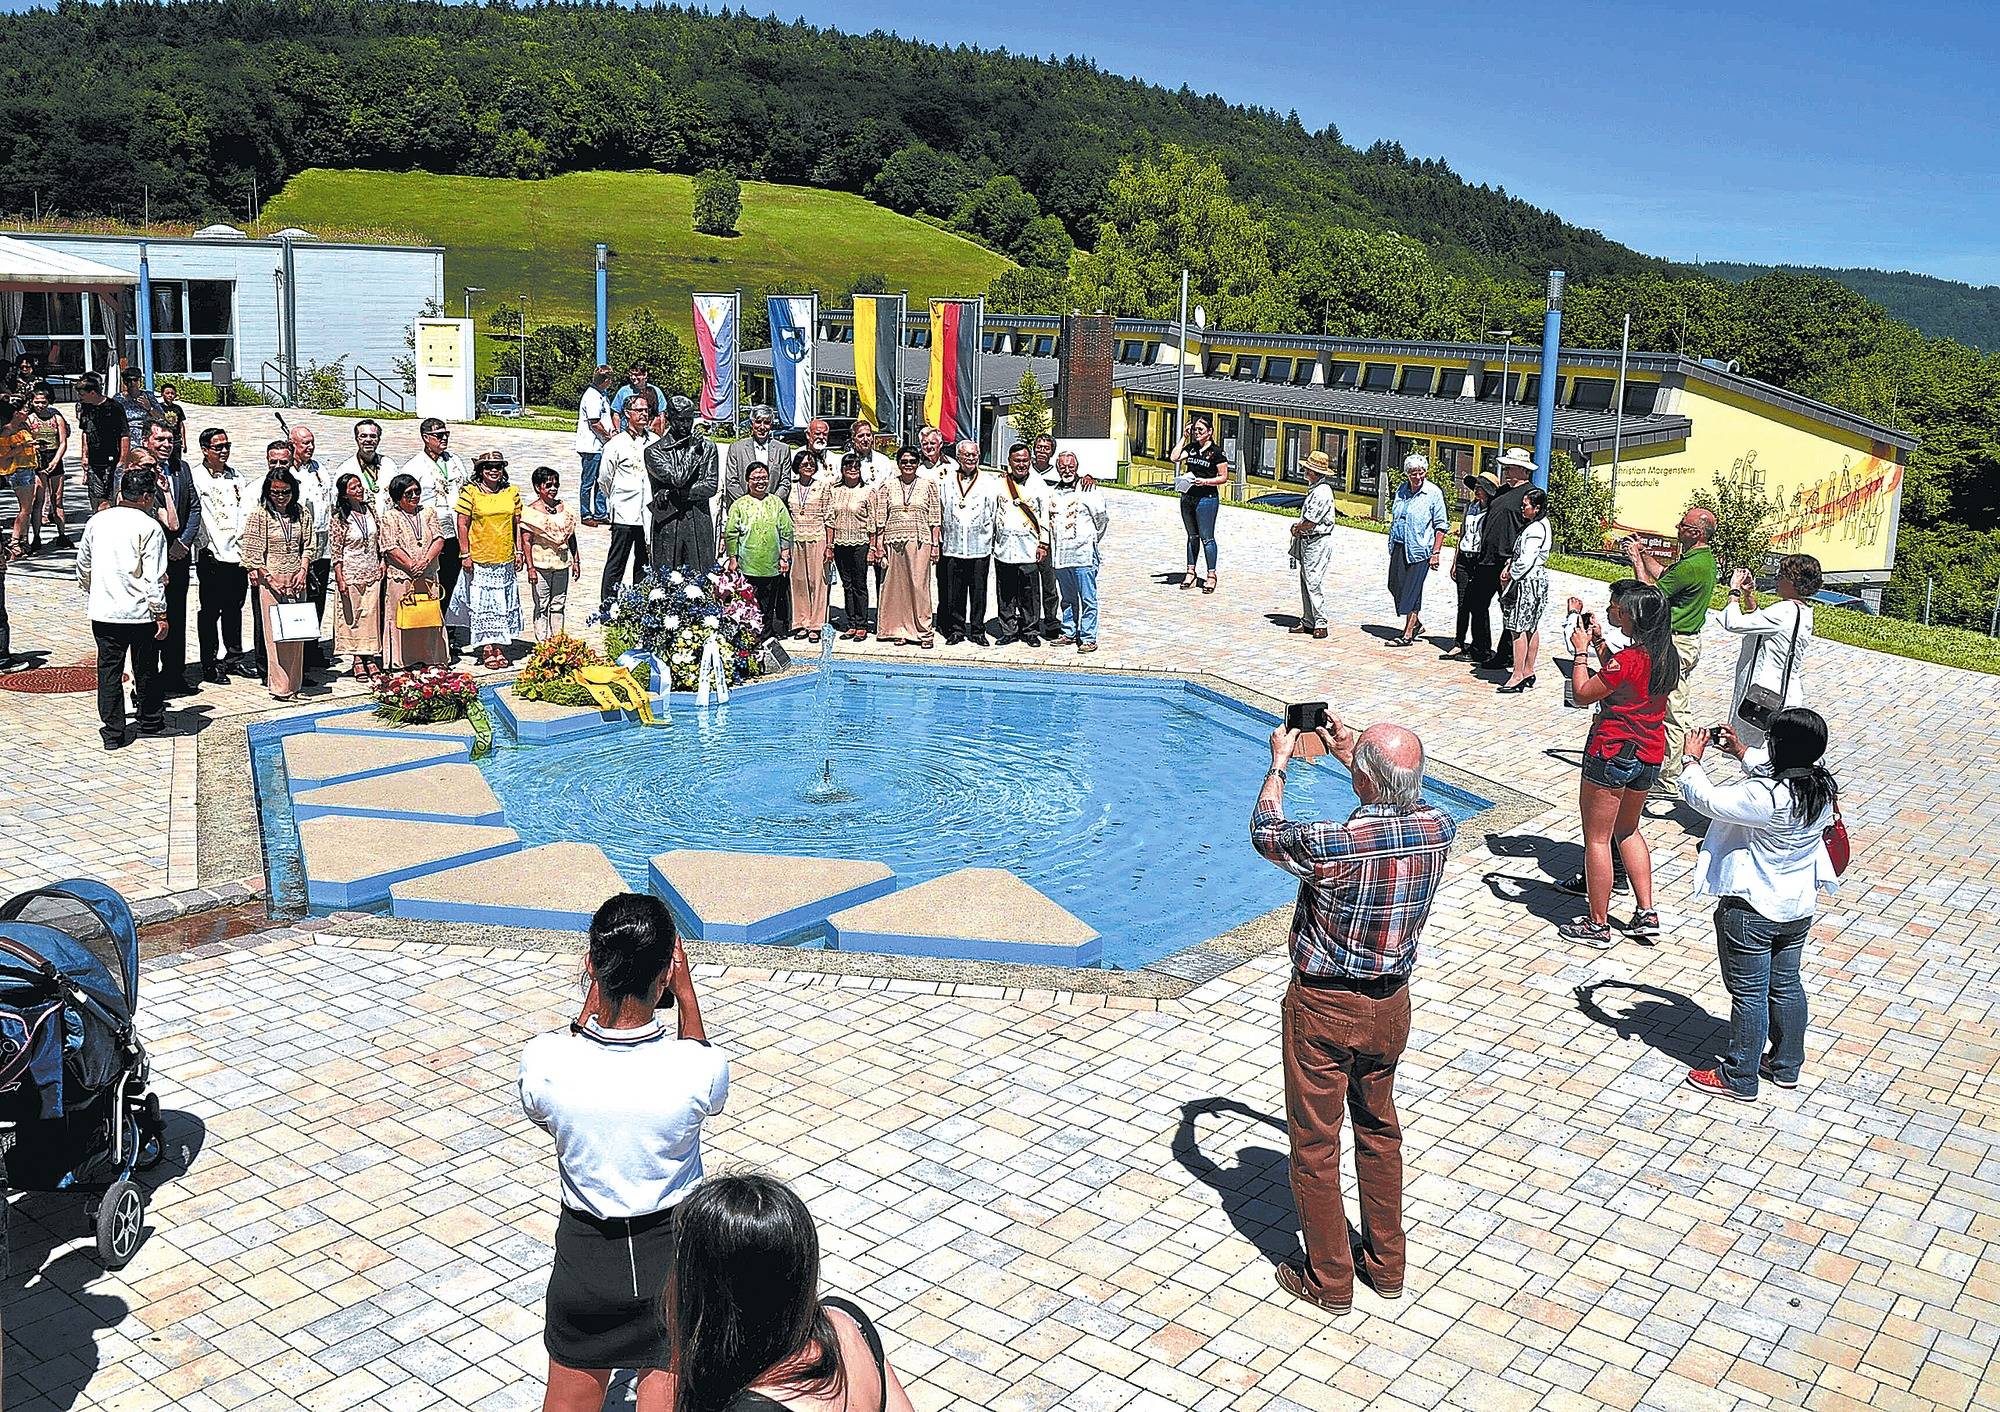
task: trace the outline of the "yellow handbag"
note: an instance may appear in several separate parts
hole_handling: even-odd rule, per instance
[[[395,624],[398,630],[405,631],[443,627],[443,603],[435,594],[406,591],[396,609]]]

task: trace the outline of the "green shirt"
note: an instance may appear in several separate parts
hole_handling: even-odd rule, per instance
[[[1698,634],[1702,631],[1718,578],[1716,560],[1711,550],[1703,547],[1686,553],[1659,575],[1656,585],[1670,605],[1672,632],[1677,635]]]
[[[746,494],[731,504],[725,520],[723,536],[728,552],[739,560],[740,571],[747,577],[774,577],[778,575],[780,553],[792,545],[793,533],[789,511],[777,496],[768,494],[761,499]]]

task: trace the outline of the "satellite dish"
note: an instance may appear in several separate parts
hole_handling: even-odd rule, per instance
[[[1197,305],[1193,311],[1193,321],[1197,328],[1205,329],[1207,316],[1204,306]]]

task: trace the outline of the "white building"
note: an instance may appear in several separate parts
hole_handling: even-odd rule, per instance
[[[300,229],[254,239],[233,227],[217,224],[188,237],[5,232],[16,239],[137,275],[142,247],[147,257],[152,325],[152,369],[155,380],[206,381],[214,358],[228,359],[236,378],[283,396],[297,372],[312,364],[345,363],[350,387],[357,372],[362,375],[361,402],[372,402],[370,374],[401,392],[393,362],[408,353],[404,333],[428,301],[443,302],[443,248],[325,242]],[[12,358],[25,348],[57,376],[106,370],[115,362],[108,341],[114,320],[101,295],[78,293],[11,294],[0,311],[0,344]],[[138,336],[128,319],[125,356],[139,362]]]

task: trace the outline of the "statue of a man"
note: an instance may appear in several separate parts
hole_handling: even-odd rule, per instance
[[[716,537],[709,506],[719,484],[718,455],[714,444],[695,430],[696,405],[684,396],[675,396],[666,403],[663,435],[646,448],[644,462],[652,494],[650,501],[650,552],[652,565],[704,572],[716,562]]]

